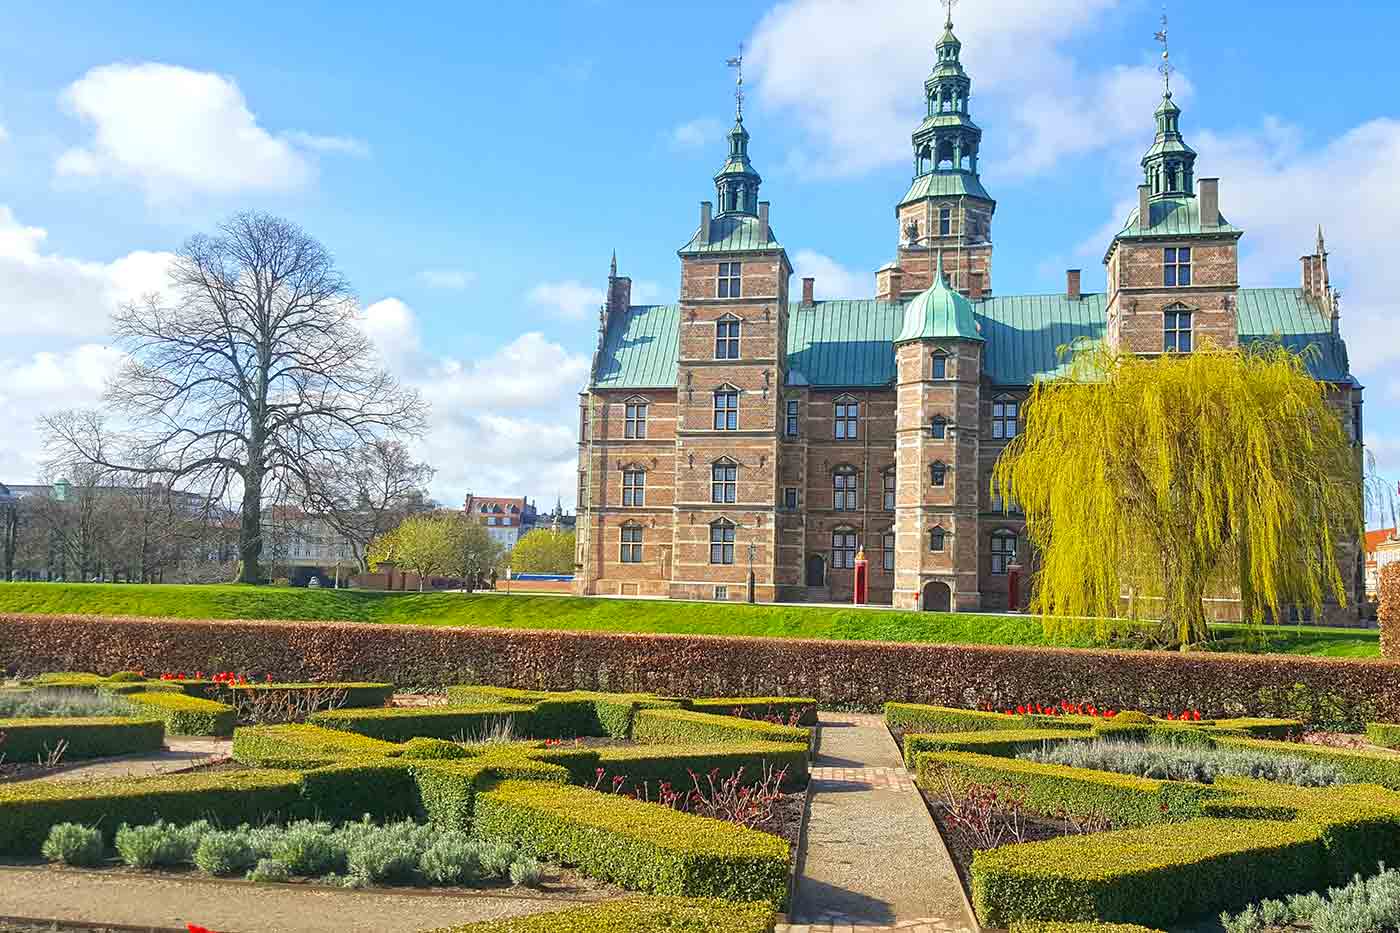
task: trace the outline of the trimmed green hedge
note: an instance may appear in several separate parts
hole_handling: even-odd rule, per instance
[[[663,781],[682,791],[692,789],[691,771],[698,777],[702,787],[707,787],[707,775],[717,768],[721,780],[743,769],[745,784],[761,779],[766,766],[774,770],[787,769],[786,786],[804,786],[809,778],[808,746],[801,743],[750,742],[742,744],[720,746],[656,745],[599,749],[596,758],[596,766],[605,770],[604,786],[610,790],[613,776],[626,777],[628,788],[647,783],[654,788]],[[594,774],[586,773],[574,783],[593,784]]]
[[[514,780],[524,783],[542,782],[557,791],[569,778],[567,770],[558,764],[508,757],[443,761],[410,761],[410,769],[417,787],[422,814],[434,822],[450,828],[476,831],[473,823],[479,792],[504,780]]]
[[[765,833],[587,789],[511,780],[476,796],[473,831],[479,838],[514,843],[528,853],[578,866],[584,873],[632,889],[659,894],[718,897],[734,901],[764,901],[780,908],[786,905],[790,854],[786,841]]]
[[[631,736],[634,741],[645,744],[707,744],[762,741],[789,743],[799,742],[810,747],[812,734],[804,727],[779,726],[758,720],[750,720],[680,709],[641,709],[634,716]]]
[[[607,736],[626,739],[631,733],[633,717],[637,709],[680,708],[685,701],[646,694],[615,694],[585,691],[549,692],[476,685],[460,685],[447,688],[448,700],[455,705],[469,707],[500,705],[518,705],[535,707],[531,727],[532,734],[542,737]]]
[[[707,898],[639,897],[622,899],[521,917],[473,923],[441,930],[435,933],[771,933],[774,921],[774,910],[767,903],[736,903]]]
[[[326,766],[344,758],[390,757],[402,753],[403,746],[356,734],[307,724],[240,727],[234,731],[232,755],[239,763],[253,767],[304,770]]]
[[[973,783],[1009,790],[1021,799],[1029,811],[1053,817],[1062,811],[1078,817],[1102,816],[1118,827],[1185,821],[1201,816],[1204,802],[1224,793],[1206,785],[1154,779],[995,756],[957,752],[920,752],[917,757],[917,782],[922,789],[935,794],[943,792],[945,778],[959,789]]]
[[[183,774],[150,778],[95,781],[32,781],[0,785],[0,852],[9,855],[37,855],[52,826],[68,821],[101,828],[109,843],[120,823],[145,824],[161,819],[173,823],[187,823],[206,818],[227,825],[264,822],[270,817],[286,819],[301,812],[300,774],[275,771],[248,771]]]
[[[243,692],[265,694],[273,693],[286,695],[331,690],[344,694],[339,709],[384,707],[393,695],[396,686],[389,683],[337,682],[308,683],[254,683],[225,685],[233,693]]]
[[[1331,765],[1352,782],[1378,785],[1393,790],[1400,790],[1400,756],[1369,752],[1362,749],[1334,748],[1303,743],[1241,738],[1221,735],[1217,740],[1219,747],[1244,748],[1286,754]]]
[[[5,737],[0,746],[0,753],[11,763],[32,762],[45,757],[58,748],[60,743],[66,742],[61,761],[67,761],[157,751],[163,746],[165,729],[161,720],[149,718],[104,717],[45,717],[47,718],[0,719],[0,733]]]
[[[516,735],[529,734],[534,710],[526,705],[496,705],[470,708],[415,708],[341,709],[316,713],[307,719],[309,724],[355,733],[387,741],[400,742],[419,737],[451,739],[464,735],[469,740],[488,731],[502,722],[509,722]]]
[[[1314,825],[1296,822],[1202,819],[1176,825],[1168,832],[1151,827],[1017,845],[975,853],[971,872],[974,907],[983,926],[1002,927],[1018,920],[1106,920],[1167,926],[1181,920],[1236,907],[1258,899],[1321,887],[1329,876],[1320,833]]]
[[[233,734],[237,720],[237,714],[233,707],[215,701],[169,692],[144,691],[122,694],[122,699],[134,705],[141,713],[163,718],[167,732],[176,735],[199,736],[227,736]]]
[[[1370,742],[1375,745],[1390,749],[1400,749],[1400,724],[1374,723],[1368,723],[1366,727],[1366,734]]]
[[[410,765],[400,758],[349,758],[302,773],[300,789],[304,813],[307,817],[335,822],[356,821],[368,814],[380,820],[405,817],[414,818],[423,816],[419,789]]]
[[[1088,921],[1078,922],[1029,921],[1019,921],[1011,924],[1009,933],[1163,933],[1165,932],[1133,924],[1117,924]]]
[[[1207,731],[1244,734],[1253,737],[1275,739],[1283,739],[1300,734],[1306,729],[1306,724],[1300,720],[1286,719],[1237,718],[1214,720]]]
[[[687,700],[684,705],[699,712],[733,715],[737,709],[744,717],[760,718],[772,715],[779,716],[785,724],[794,713],[798,714],[797,725],[812,726],[818,723],[818,707],[816,698],[806,697],[719,697]]]
[[[1090,729],[1097,720],[1081,716],[1009,715],[1002,713],[951,708],[909,703],[887,702],[885,706],[885,722],[890,729],[921,733],[976,732],[998,730],[1022,731],[1033,728],[1051,728],[1063,731]]]
[[[938,734],[905,734],[904,739],[904,756],[906,764],[911,770],[916,768],[918,753],[934,751],[970,752],[978,754],[1011,757],[1023,751],[1066,741],[1084,741],[1093,737],[1089,732],[1047,729],[1023,729],[980,732],[954,732]]]

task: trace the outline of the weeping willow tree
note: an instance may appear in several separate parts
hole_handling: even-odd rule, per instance
[[[1195,353],[1149,358],[1118,354],[1101,346],[1080,349],[1062,378],[1035,386],[1025,407],[1025,431],[1006,448],[993,472],[993,485],[1023,509],[1028,537],[1037,555],[1032,609],[1047,617],[1160,619],[1165,637],[1186,647],[1209,639],[1203,600],[1210,594],[1238,595],[1251,622],[1280,618],[1288,606],[1320,607],[1328,594],[1345,606],[1350,570],[1339,565],[1338,545],[1357,542],[1361,527],[1361,482],[1358,456],[1322,384],[1309,377],[1303,358],[1277,345],[1243,349],[1202,348]]]

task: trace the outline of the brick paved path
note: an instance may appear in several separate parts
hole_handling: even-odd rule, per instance
[[[822,713],[821,749],[812,771],[811,812],[791,922],[778,925],[776,933],[870,933],[880,930],[908,933],[950,933],[975,929],[966,915],[958,878],[927,809],[903,764],[898,749],[879,716]]]

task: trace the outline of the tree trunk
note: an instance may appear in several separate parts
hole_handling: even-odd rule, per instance
[[[239,582],[253,584],[262,583],[260,560],[263,545],[261,526],[262,474],[251,467],[245,474],[239,545],[240,560],[242,565]]]

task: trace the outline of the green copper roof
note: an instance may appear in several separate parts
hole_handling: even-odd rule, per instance
[[[902,328],[894,344],[924,339],[956,339],[982,341],[977,322],[974,318],[972,301],[947,285],[942,264],[942,252],[939,250],[937,269],[929,288],[915,296],[905,307]]]
[[[972,173],[961,171],[933,171],[917,177],[913,181],[909,190],[900,202],[900,206],[929,197],[951,197],[964,196],[973,197],[989,201],[993,200],[982,185],[978,176]]]
[[[701,242],[701,233],[698,229],[688,244],[679,251],[682,255],[692,254],[737,252],[781,249],[770,224],[766,238],[760,236],[760,221],[755,215],[731,213],[719,215],[711,220],[708,242]]]
[[[1139,228],[1139,210],[1135,207],[1131,212],[1124,226],[1114,239],[1137,239],[1179,235],[1224,234],[1241,235],[1243,231],[1231,224],[1221,215],[1218,226],[1202,227],[1200,220],[1200,202],[1194,197],[1159,198],[1149,202],[1150,218],[1150,227],[1145,230]]]
[[[787,349],[788,385],[831,388],[891,386],[895,377],[894,342],[902,330],[907,303],[861,299],[820,301],[806,308],[795,302],[790,308]],[[1000,296],[971,303],[984,342],[984,374],[993,386],[1025,386],[1060,373],[1066,364],[1059,350],[1083,340],[1100,341],[1106,334],[1106,295],[1085,293],[1078,301],[1061,294]],[[1316,379],[1339,383],[1352,383],[1344,342],[1332,334],[1326,312],[1296,288],[1239,289],[1238,296],[1239,336],[1242,343],[1277,340],[1296,352],[1306,352],[1309,370]],[[635,307],[610,324],[592,386],[611,389],[674,388],[677,374],[676,358],[679,311],[676,305]]]

